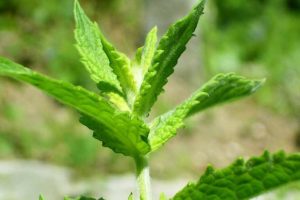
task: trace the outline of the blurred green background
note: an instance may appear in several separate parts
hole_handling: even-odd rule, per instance
[[[152,161],[153,176],[159,178],[172,178],[184,173],[195,178],[209,162],[219,167],[224,166],[243,154],[247,156],[260,154],[264,149],[294,151],[299,150],[300,142],[300,0],[209,0],[197,33],[200,43],[196,46],[199,53],[199,67],[202,72],[195,81],[201,83],[220,72],[233,72],[255,78],[267,77],[266,85],[256,94],[245,100],[220,108],[216,108],[188,121],[186,127],[165,149],[154,154]],[[97,172],[103,175],[134,172],[133,164],[130,160],[101,147],[101,143],[93,139],[89,131],[78,123],[78,114],[42,94],[30,86],[1,77],[0,82],[0,160],[23,159],[38,160],[48,163],[69,167],[75,171],[78,177],[90,176]],[[24,65],[59,79],[63,79],[90,89],[95,89],[78,58],[79,56],[74,47],[73,28],[73,0],[0,0],[0,54]],[[121,50],[132,56],[136,48],[142,45],[145,33],[147,5],[150,1],[131,0],[130,2],[122,0],[82,0],[81,3],[88,15],[99,23],[105,35]],[[180,83],[185,81],[175,76],[167,87],[172,92],[166,92],[156,105],[154,113],[161,113],[172,107],[173,99],[178,98],[178,93],[188,96],[194,86]],[[169,162],[169,157],[173,157],[173,163]]]
[[[258,99],[260,104],[270,107],[283,114],[290,114],[299,118],[300,112],[300,81],[299,77],[300,73],[300,50],[299,46],[300,42],[300,0],[255,0],[251,1],[241,0],[237,1],[233,0],[215,0],[210,3],[210,9],[208,15],[204,16],[207,19],[201,22],[205,23],[203,31],[205,66],[209,75],[221,72],[235,71],[250,76],[266,77],[268,81],[266,85],[258,95]]]

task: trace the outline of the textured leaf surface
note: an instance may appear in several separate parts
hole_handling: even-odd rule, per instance
[[[171,138],[176,135],[178,129],[184,126],[184,120],[191,109],[198,103],[198,99],[202,97],[208,97],[207,93],[202,92],[200,91],[191,96],[190,98],[174,109],[154,119],[150,126],[151,127],[151,131],[149,135],[149,141],[151,148],[152,151],[154,151],[161,147],[164,144]]]
[[[262,156],[249,159],[246,163],[241,159],[237,160],[234,164],[224,169],[218,170],[214,170],[212,167],[208,167],[205,173],[197,183],[187,185],[183,190],[176,194],[173,200],[186,200],[190,199],[205,200],[242,200],[249,199],[269,190],[293,181],[300,180],[300,154],[298,153],[286,156],[283,151],[271,156],[267,151]]]
[[[262,85],[263,81],[259,80],[252,80],[230,73],[228,74],[219,74],[213,78],[202,87],[198,90],[188,99],[174,109],[165,114],[158,117],[152,122],[151,127],[151,131],[149,135],[149,141],[152,151],[156,150],[174,136],[175,136],[179,128],[181,128],[184,124],[184,119],[190,115],[196,112],[215,105],[239,98],[245,96],[249,95],[254,92]]]
[[[115,88],[120,89],[120,85],[116,76],[113,72],[112,68],[110,66],[110,62],[104,50],[103,51],[103,46],[101,40],[101,35],[98,28],[97,24],[92,23],[85,14],[77,1],[75,1],[74,13],[76,24],[75,34],[75,38],[77,42],[76,46],[82,58],[83,63],[90,74],[92,79],[97,83],[102,82],[106,82],[110,84]]]
[[[142,47],[138,48],[136,54],[133,67],[135,79],[136,80],[137,88],[140,89],[145,74],[148,70],[151,65],[154,54],[156,49],[157,37],[157,27],[154,27],[147,35],[145,43],[146,44]]]
[[[116,50],[114,46],[107,40],[101,32],[100,31],[101,41],[103,46],[103,50],[104,50],[109,60],[110,64],[110,66],[113,70],[114,74],[116,74],[123,91],[129,101],[133,101],[133,97],[136,92],[136,85],[133,73],[131,67],[131,63],[129,58],[124,54]]]
[[[264,84],[265,80],[253,80],[245,78],[246,77],[239,76],[233,73],[229,73],[227,74],[221,74],[217,75],[209,81],[198,91],[196,93],[200,92],[204,92],[208,94],[208,96],[202,96],[196,100],[198,100],[198,104],[194,105],[190,111],[189,111],[188,115],[191,115],[195,113],[203,110],[212,106],[216,105],[250,95],[256,91]]]
[[[96,138],[101,140],[104,144],[112,149],[116,152],[131,156],[135,156],[137,154],[145,154],[149,149],[149,145],[146,143],[144,138],[147,137],[149,130],[143,121],[130,116],[128,112],[121,112],[100,96],[81,87],[73,85],[67,82],[55,80],[40,74],[32,71],[4,58],[0,58],[0,75],[9,76],[18,80],[21,80],[31,84],[44,91],[61,102],[74,108],[92,120],[96,125],[94,125],[98,132]],[[108,141],[112,137],[114,138],[114,142]]]
[[[141,86],[139,93],[135,100],[134,109],[135,113],[141,116],[146,116],[157,99],[158,95],[163,91],[163,87],[167,82],[167,78],[174,72],[174,67],[177,63],[180,56],[184,51],[188,42],[192,36],[195,29],[198,23],[199,17],[203,13],[204,1],[201,1],[192,11],[189,15],[170,26],[167,32],[162,38],[159,43],[152,62],[151,66],[146,74]]]
[[[145,155],[150,151],[150,147],[147,141],[148,134],[149,130],[147,126],[143,124],[143,122],[137,118],[133,117],[130,120],[128,117],[127,113],[116,113],[113,120],[114,126],[108,127],[104,124],[99,122],[88,116],[84,115],[80,118],[80,122],[86,126],[94,132],[92,136],[101,141],[103,146],[109,147],[117,153],[121,153],[127,156],[137,157],[139,155]],[[124,118],[128,119],[128,120],[124,120]]]
[[[146,73],[151,65],[154,54],[156,49],[157,37],[157,27],[154,27],[148,34],[146,38],[145,45],[144,45],[141,57],[141,64],[143,75]]]

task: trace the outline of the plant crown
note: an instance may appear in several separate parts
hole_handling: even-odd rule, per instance
[[[173,137],[184,124],[185,119],[210,107],[250,95],[263,85],[264,80],[252,80],[232,73],[226,74],[218,74],[196,91],[186,100],[172,110],[157,117],[152,122],[147,122],[147,117],[168,79],[173,72],[179,58],[186,48],[187,43],[192,37],[204,8],[204,1],[199,2],[188,15],[171,25],[158,42],[157,35],[157,30],[155,26],[147,35],[144,46],[137,50],[135,58],[131,59],[119,51],[108,41],[100,30],[97,24],[92,22],[86,15],[76,0],[74,10],[76,26],[75,32],[76,46],[80,54],[82,62],[100,91],[96,93],[64,81],[54,79],[33,71],[5,58],[0,58],[0,75],[7,76],[33,85],[63,103],[75,109],[81,114],[80,122],[93,131],[93,136],[105,146],[118,153],[137,159],[148,156],[154,151],[160,148]],[[249,159],[245,164],[241,158],[230,166],[224,169],[216,171],[210,166],[197,183],[188,185],[181,191],[175,195],[174,200],[194,199],[205,200],[210,199],[219,200],[248,199],[270,189],[288,182],[300,179],[300,154],[294,154],[286,156],[283,152],[273,155],[266,152],[263,156]],[[81,197],[80,200],[86,200],[94,198]],[[132,194],[128,199],[133,199]],[[166,199],[162,194],[161,199]],[[41,195],[40,200],[44,200]]]

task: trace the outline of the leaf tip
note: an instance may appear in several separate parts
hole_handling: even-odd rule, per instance
[[[77,13],[80,9],[80,5],[78,0],[74,0],[74,13]]]
[[[253,94],[255,92],[261,87],[265,84],[266,80],[266,78],[262,78],[264,79],[256,80],[254,82],[254,86],[251,91]]]
[[[286,155],[284,151],[281,151],[277,152],[277,153],[273,155],[273,159],[274,163],[279,163],[283,161],[286,157]]]
[[[39,196],[39,200],[44,200],[44,198],[41,194]]]
[[[151,32],[152,32],[156,33],[158,30],[158,28],[156,24],[151,30]]]
[[[83,19],[85,15],[85,14],[83,10],[80,5],[79,1],[78,0],[74,0],[74,6],[73,11],[76,24],[80,23],[81,19],[82,21]]]
[[[200,0],[198,4],[195,8],[196,11],[200,12],[200,15],[204,13],[203,11],[204,9],[205,3],[206,5],[206,0]]]
[[[214,173],[215,170],[213,166],[212,165],[208,165],[205,172],[205,175],[209,175]]]

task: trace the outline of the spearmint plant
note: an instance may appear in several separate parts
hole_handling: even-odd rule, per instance
[[[168,77],[172,74],[180,56],[184,51],[196,28],[199,18],[203,13],[204,1],[200,1],[189,14],[172,25],[158,42],[156,26],[147,35],[144,46],[138,49],[135,57],[132,61],[124,54],[120,52],[107,40],[99,29],[96,23],[91,22],[82,9],[77,1],[75,0],[74,12],[76,24],[75,37],[77,42],[76,46],[81,56],[81,60],[89,73],[91,78],[97,85],[98,93],[91,92],[79,86],[75,86],[70,83],[54,79],[33,71],[5,58],[0,58],[0,75],[7,76],[29,83],[42,90],[62,103],[74,108],[81,114],[80,122],[93,131],[93,137],[102,142],[103,146],[107,147],[115,152],[131,158],[135,161],[139,195],[141,200],[151,200],[150,179],[148,161],[151,153],[159,149],[175,135],[179,129],[183,127],[185,119],[210,107],[250,95],[263,85],[264,80],[253,80],[231,73],[217,75],[192,94],[189,98],[173,109],[149,122],[147,118],[152,107],[167,81]],[[235,200],[248,199],[281,185],[300,179],[300,155],[296,153],[287,155],[283,152],[272,154],[265,152],[262,156],[250,158],[246,163],[243,159],[239,159],[229,166],[220,170],[216,170],[212,167],[208,167],[205,173],[200,178],[198,182],[189,184],[170,199],[177,200]],[[131,194],[128,199],[134,199]],[[81,197],[82,200],[91,198]],[[162,195],[161,199],[168,199]]]

